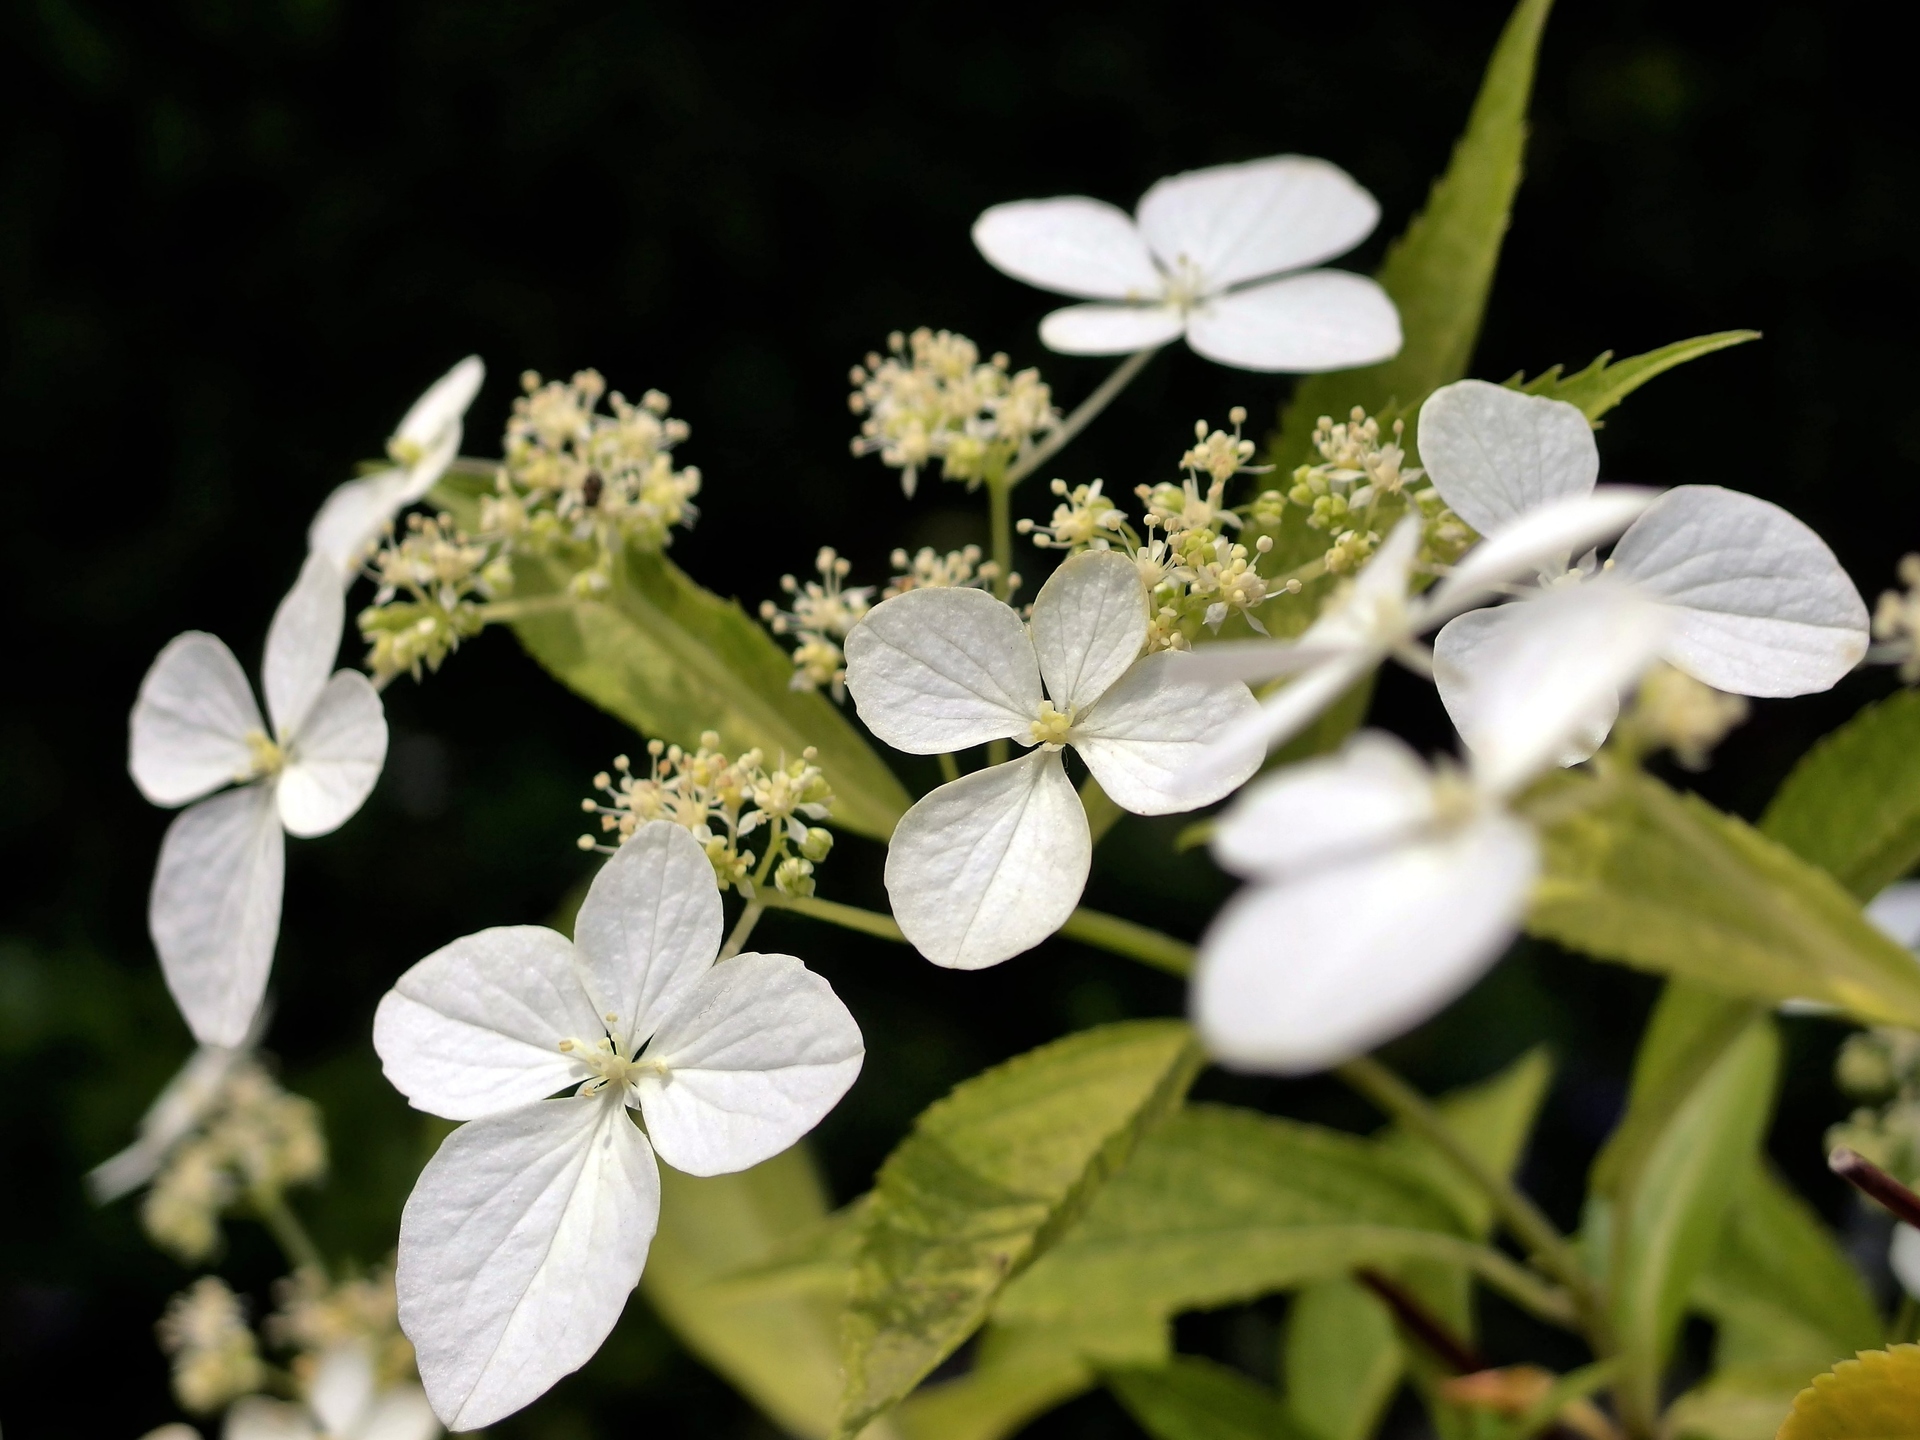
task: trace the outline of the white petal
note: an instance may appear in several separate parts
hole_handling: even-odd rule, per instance
[[[1202,303],[1188,316],[1187,341],[1197,353],[1218,363],[1257,372],[1314,373],[1356,368],[1384,361],[1399,352],[1403,338],[1397,309],[1384,290],[1370,278],[1335,270],[1313,270],[1218,295]]]
[[[1060,711],[1091,706],[1137,660],[1145,643],[1149,620],[1147,593],[1135,565],[1126,555],[1111,550],[1085,552],[1067,559],[1042,586],[1032,606],[1031,640],[1049,696]]]
[[[470,355],[457,363],[416,400],[396,428],[395,439],[425,451],[441,447],[450,431],[457,448],[464,416],[484,380],[486,367],[478,355]]]
[[[1251,786],[1221,817],[1212,839],[1212,853],[1222,867],[1237,874],[1270,878],[1346,862],[1402,841],[1434,822],[1433,774],[1405,743],[1384,732],[1368,730],[1353,736],[1339,753],[1289,766]]]
[[[441,1427],[422,1389],[418,1385],[404,1384],[389,1389],[379,1396],[369,1417],[353,1440],[435,1440],[441,1433]]]
[[[277,608],[268,631],[262,677],[268,712],[280,740],[296,735],[332,673],[341,642],[345,608],[337,571],[326,557],[310,553],[297,582]]]
[[[322,1356],[308,1388],[308,1405],[330,1435],[347,1436],[371,1408],[374,1399],[376,1377],[372,1355],[366,1343],[350,1341],[334,1346]]]
[[[605,1028],[579,980],[571,942],[543,926],[494,927],[456,940],[410,967],[382,999],[376,1012],[373,1040],[387,1078],[416,1108],[453,1120],[475,1119],[530,1103],[589,1077],[586,1068],[559,1048],[561,1041],[597,1042]]]
[[[521,1409],[593,1356],[610,1332],[640,1276],[658,1218],[659,1179],[649,1145],[620,1104],[602,1097],[549,1100],[470,1122],[448,1137],[420,1176],[402,1214],[397,1279],[400,1324],[415,1348],[421,1378],[435,1413],[450,1430],[474,1430]]]
[[[130,718],[129,771],[142,794],[155,805],[178,806],[245,777],[252,768],[252,754],[245,737],[251,732],[264,735],[266,729],[241,666],[225,644],[212,635],[189,631],[173,639],[161,651],[146,674]]]
[[[715,966],[655,1035],[646,1053],[669,1067],[669,1078],[643,1077],[636,1086],[650,1139],[660,1157],[682,1172],[702,1176],[740,1171],[786,1150],[820,1122],[846,1092],[860,1071],[865,1049],[859,1026],[825,980],[791,956],[747,953]]]
[[[588,995],[621,1052],[629,1056],[683,1000],[712,965],[722,939],[723,911],[712,866],[699,843],[687,830],[668,822],[654,821],[640,827],[595,876],[575,921],[576,964]]]
[[[320,1432],[305,1408],[255,1395],[242,1398],[229,1409],[222,1433],[223,1440],[320,1440]]]
[[[1208,681],[1196,675],[1191,653],[1161,652],[1138,660],[1073,727],[1069,739],[1109,798],[1132,813],[1150,815],[1177,813],[1212,803],[1245,782],[1264,760],[1264,746],[1252,743],[1242,748],[1236,764],[1225,756],[1209,770],[1206,784],[1195,784],[1196,765],[1219,738],[1257,714],[1260,706],[1241,681]]]
[[[1666,654],[1670,662],[1712,687],[1732,693],[1776,698],[1827,690],[1859,662],[1868,645],[1868,614],[1857,590],[1827,545],[1808,526],[1771,502],[1716,486],[1690,485],[1671,490],[1623,535],[1612,556],[1614,569],[1669,603],[1676,615]]]
[[[1538,862],[1533,834],[1518,821],[1493,811],[1443,839],[1394,847],[1371,857],[1320,870],[1299,879],[1250,887],[1230,902],[1202,942],[1193,992],[1194,1015],[1203,1040],[1216,1059],[1233,1068],[1285,1074],[1314,1071],[1364,1052],[1423,1021],[1462,992],[1489,967],[1515,933]]]
[[[1570,558],[1618,536],[1661,495],[1645,487],[1606,485],[1586,495],[1550,500],[1498,528],[1467,552],[1421,604],[1421,626],[1430,625],[1484,600],[1513,582],[1545,576],[1554,579],[1567,572]]]
[[[1417,433],[1419,458],[1446,504],[1476,530],[1486,535],[1547,502],[1589,494],[1598,479],[1599,457],[1590,422],[1577,406],[1477,380],[1461,380],[1432,393],[1420,408]]]
[[[1904,947],[1912,950],[1920,947],[1920,881],[1897,881],[1881,891],[1865,908],[1866,917],[1886,934]]]
[[[325,557],[336,569],[344,586],[359,574],[361,563],[380,539],[388,523],[407,503],[411,480],[408,470],[396,468],[373,473],[340,484],[324,501],[310,525],[308,535],[309,552]]]
[[[278,932],[284,868],[284,837],[271,784],[245,786],[200,802],[176,817],[163,841],[150,896],[149,927],[170,991],[199,1043],[232,1047],[242,1043],[264,995]]]
[[[278,786],[279,811],[286,830],[297,837],[314,837],[331,832],[357,812],[381,774],[389,741],[381,698],[366,676],[356,671],[336,671],[303,721]]]
[[[1042,320],[1039,333],[1043,344],[1057,353],[1098,356],[1128,354],[1168,344],[1183,335],[1187,324],[1180,310],[1164,304],[1117,304],[1089,303],[1066,307],[1049,313]]]
[[[1380,213],[1376,200],[1344,171],[1325,160],[1295,155],[1283,155],[1186,172],[1157,181],[1142,198],[1137,209],[1140,233],[1163,266],[1176,274],[1182,261],[1198,268],[1209,292],[1281,272],[1303,268],[1351,250],[1374,229]]]
[[[1237,773],[1250,750],[1264,753],[1291,740],[1386,656],[1384,647],[1349,649],[1298,675],[1259,703],[1259,709],[1225,728],[1195,764],[1177,783],[1197,790],[1211,787],[1223,777]]]
[[[1453,724],[1471,749],[1472,738],[1483,722],[1474,710],[1476,676],[1485,670],[1489,653],[1496,653],[1512,627],[1526,624],[1531,615],[1521,603],[1470,611],[1449,621],[1435,636],[1433,651],[1435,686]],[[1568,767],[1590,758],[1604,742],[1619,714],[1619,692],[1607,691],[1596,698],[1596,710],[1570,733],[1551,763]]]
[[[105,1205],[149,1181],[174,1146],[204,1119],[237,1061],[245,1055],[249,1047],[202,1046],[198,1047],[141,1117],[137,1141],[91,1170],[85,1178],[94,1203]]]
[[[1920,1297],[1920,1231],[1904,1223],[1897,1223],[1889,1250],[1889,1265],[1902,1287],[1909,1296]]]
[[[977,969],[996,964],[1037,944],[1059,928],[1076,907],[1090,869],[1091,839],[1084,811],[1056,752],[1043,749],[945,784],[921,799],[901,820],[890,840],[884,878],[895,918],[910,942],[930,961],[949,968]]]
[[[1110,204],[1084,196],[1000,203],[984,211],[973,225],[972,238],[986,260],[1004,273],[1042,289],[1089,299],[1153,299],[1163,291],[1164,283],[1130,215]]]
[[[1039,667],[1026,628],[1013,608],[981,590],[969,588],[927,588],[908,591],[875,607],[846,638],[847,685],[862,721],[885,743],[913,755],[947,753],[998,738],[1026,737],[1042,697]]]

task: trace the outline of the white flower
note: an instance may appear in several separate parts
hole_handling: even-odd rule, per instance
[[[1111,800],[1135,814],[1171,814],[1211,803],[1245,780],[1259,764],[1259,751],[1242,751],[1203,787],[1179,778],[1221,733],[1253,712],[1255,702],[1243,683],[1196,679],[1189,656],[1167,651],[1142,657],[1149,621],[1147,596],[1132,559],[1113,551],[1089,551],[1064,561],[1034,599],[1030,631],[1011,607],[982,591],[962,588],[914,589],[881,603],[847,637],[848,684],[863,722],[883,741],[910,754],[941,754],[1006,738],[1035,748],[1026,756],[964,776],[929,793],[902,818],[890,841],[884,877],[897,922],[922,955],[947,968],[982,969],[1031,947],[1059,928],[1076,906],[1091,865],[1091,837],[1085,813],[1062,764],[1061,746],[1072,745]]]
[[[278,931],[286,833],[305,838],[331,833],[358,810],[381,773],[388,733],[379,697],[365,675],[347,669],[330,673],[340,646],[344,599],[331,559],[310,554],[298,581],[275,612],[266,642],[261,678],[273,727],[270,735],[238,662],[223,641],[202,632],[185,632],[164,647],[144,679],[130,722],[130,773],[146,799],[169,808],[198,800],[172,823],[163,842],[150,899],[149,926],[168,984],[196,1039],[205,1045],[238,1046],[262,1000]]]
[[[702,1176],[742,1170],[789,1148],[830,1110],[858,1074],[864,1053],[858,1026],[826,982],[789,955],[742,954],[716,965],[723,909],[705,851],[683,828],[657,821],[644,827],[603,866],[577,916],[574,943],[547,928],[492,928],[449,944],[409,969],[378,1006],[373,1037],[387,1076],[417,1109],[467,1123],[450,1135],[421,1174],[402,1216],[397,1279],[399,1314],[434,1410],[452,1430],[475,1429],[522,1408],[596,1353],[640,1277],[659,1212],[656,1154],[683,1172]],[[630,1106],[645,1118],[645,1134],[626,1115]]]
[[[1007,274],[1043,289],[1096,301],[1055,311],[1042,320],[1041,340],[1053,350],[1073,354],[1123,354],[1163,345],[1183,335],[1195,351],[1216,362],[1254,371],[1311,372],[1347,369],[1385,360],[1399,351],[1403,336],[1394,303],[1374,281],[1348,272],[1308,268],[1350,250],[1372,231],[1380,215],[1377,202],[1346,173],[1326,161],[1298,156],[1281,156],[1187,172],[1158,181],[1141,199],[1134,219],[1107,202],[1077,196],[996,204],[976,220],[972,238],[988,261]]]
[[[1712,688],[1736,695],[1782,697],[1827,690],[1859,662],[1868,647],[1868,613],[1858,591],[1821,538],[1784,509],[1756,497],[1708,485],[1683,485],[1665,493],[1628,527],[1614,548],[1606,569],[1662,603],[1670,617],[1664,660]],[[1478,381],[1461,381],[1433,393],[1419,412],[1418,444],[1431,481],[1454,513],[1485,534],[1594,491],[1600,461],[1591,426],[1576,406]],[[1434,638],[1435,676],[1443,700],[1468,745],[1476,745],[1479,654],[1498,634],[1529,622],[1527,609],[1504,606],[1460,614]],[[1598,747],[1617,715],[1617,702],[1609,701],[1570,742],[1569,759],[1581,759]],[[1575,580],[1595,567],[1591,558],[1574,568],[1571,546],[1538,577],[1543,586]]]
[[[256,1396],[241,1399],[228,1412],[222,1440],[435,1440],[442,1430],[420,1386],[408,1382],[380,1390],[370,1349],[363,1343],[345,1343],[321,1357],[301,1406]]]
[[[1487,730],[1468,773],[1428,767],[1400,741],[1378,732],[1361,732],[1337,755],[1291,766],[1249,788],[1223,817],[1212,846],[1221,865],[1254,881],[1225,907],[1202,941],[1191,1000],[1196,1023],[1213,1056],[1231,1067],[1278,1073],[1313,1071],[1365,1051],[1422,1021],[1467,988],[1499,955],[1515,931],[1539,862],[1531,828],[1507,811],[1505,799],[1558,756],[1570,728],[1650,662],[1664,634],[1665,615],[1631,588],[1598,583],[1538,600],[1541,624],[1516,633],[1488,655]]]
[[[469,356],[458,363],[424,392],[404,416],[386,448],[392,466],[344,483],[332,492],[317,513],[309,529],[309,550],[332,559],[343,582],[350,583],[359,571],[359,565],[399,511],[423,498],[457,455],[462,438],[464,415],[484,380],[485,366],[478,356]]]

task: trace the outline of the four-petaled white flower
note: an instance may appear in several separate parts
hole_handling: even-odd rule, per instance
[[[1665,635],[1666,615],[1632,588],[1598,582],[1539,599],[1539,623],[1504,639],[1489,652],[1485,733],[1468,772],[1430,769],[1399,740],[1365,731],[1336,755],[1291,766],[1249,788],[1223,816],[1212,846],[1221,865],[1254,881],[1228,903],[1202,941],[1191,998],[1196,1024],[1215,1059],[1235,1068],[1278,1073],[1308,1072],[1363,1053],[1437,1012],[1481,975],[1512,939],[1538,866],[1538,844],[1529,826],[1506,809],[1505,799],[1553,761],[1601,695],[1615,693],[1651,661]]]
[[[380,1389],[373,1358],[364,1342],[347,1342],[322,1355],[308,1388],[303,1406],[256,1396],[241,1399],[229,1410],[222,1440],[435,1440],[442,1430],[419,1384],[403,1383]]]
[[[1663,604],[1670,614],[1665,661],[1718,691],[1750,696],[1785,697],[1827,690],[1863,658],[1869,642],[1868,609],[1828,546],[1806,525],[1770,501],[1711,485],[1684,485],[1662,494],[1620,537],[1605,568]],[[1457,515],[1485,534],[1512,525],[1541,510],[1594,493],[1600,461],[1591,426],[1577,406],[1478,381],[1462,381],[1435,392],[1421,407],[1418,424],[1419,453],[1434,486]],[[1434,639],[1435,678],[1445,705],[1468,746],[1478,746],[1481,651],[1505,631],[1531,622],[1528,607],[1510,605],[1472,611],[1454,618]],[[1609,697],[1569,743],[1568,761],[1585,758],[1603,741],[1617,714],[1617,699]],[[1592,557],[1575,566],[1571,547],[1538,576],[1543,587],[1575,580],[1596,568]]]
[[[240,664],[222,641],[204,632],[185,632],[163,648],[143,681],[130,721],[130,773],[146,799],[169,808],[197,800],[168,827],[150,896],[149,925],[167,982],[196,1039],[206,1045],[239,1046],[265,992],[281,914],[285,833],[304,838],[328,834],[357,812],[380,774],[389,738],[380,699],[364,674],[333,669],[344,622],[344,598],[332,560],[313,554],[272,618],[261,677],[273,730],[269,734]]]
[[[370,550],[399,511],[423,498],[457,456],[462,438],[464,415],[484,380],[485,366],[477,355],[461,360],[416,400],[387,444],[387,454],[393,465],[339,485],[329,496],[309,525],[309,551],[330,557],[344,583],[350,583]]]
[[[1244,684],[1196,679],[1190,655],[1168,651],[1142,657],[1149,624],[1148,599],[1134,562],[1115,551],[1089,551],[1063,562],[1034,599],[1030,629],[1009,605],[980,590],[913,589],[873,609],[847,639],[848,686],[863,721],[883,742],[910,754],[942,754],[1007,738],[1033,748],[1031,754],[963,776],[925,795],[901,820],[890,841],[884,877],[895,917],[908,939],[931,961],[950,968],[975,969],[998,963],[1038,943],[1061,926],[1077,904],[1091,865],[1091,837],[1086,815],[1062,764],[1061,748],[1071,744],[1111,800],[1136,814],[1170,814],[1211,803],[1245,781],[1260,764],[1259,750],[1239,753],[1202,787],[1180,779],[1219,734],[1251,714],[1256,704]]]
[[[791,1147],[831,1109],[858,1075],[864,1053],[859,1027],[825,981],[792,956],[745,953],[716,964],[723,914],[710,863],[698,842],[681,827],[657,821],[641,828],[598,873],[577,916],[574,942],[539,926],[491,928],[452,943],[407,970],[377,1008],[374,1042],[388,1077],[417,1109],[467,1123],[447,1138],[421,1175],[402,1215],[397,1276],[399,1314],[434,1409],[451,1430],[476,1429],[521,1408],[591,1358],[613,1326],[642,1271],[660,1206],[656,1154],[680,1171],[703,1176],[742,1170]],[[627,1117],[630,1106],[645,1118],[645,1134]]]
[[[1345,172],[1324,160],[1288,155],[1191,171],[1160,180],[1144,194],[1133,217],[1107,202],[1079,196],[1005,203],[987,209],[974,224],[973,239],[984,256],[1000,270],[1039,288],[1094,301],[1054,311],[1042,320],[1041,339],[1056,352],[1096,355],[1138,352],[1184,336],[1195,351],[1219,363],[1253,371],[1301,373],[1348,369],[1384,360],[1399,352],[1403,338],[1395,304],[1373,280],[1343,271],[1309,268],[1352,249],[1372,231],[1380,216],[1377,202]]]

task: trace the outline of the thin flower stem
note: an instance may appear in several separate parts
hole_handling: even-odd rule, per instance
[[[1003,602],[1010,602],[1013,559],[1013,532],[1010,508],[1011,481],[989,476],[985,483],[989,494],[991,557],[996,570],[991,584],[993,594]]]
[[[777,893],[766,898],[764,903],[771,908],[788,911],[880,938],[903,942],[906,938],[890,915],[815,897],[781,895]]]
[[[1920,1196],[1882,1169],[1868,1161],[1850,1148],[1842,1146],[1834,1149],[1829,1156],[1829,1169],[1871,1198],[1897,1218],[1911,1226],[1920,1226]]]
[[[554,613],[573,608],[579,601],[572,594],[552,594],[524,599],[492,602],[478,607],[484,624],[510,623],[535,615]]]
[[[949,783],[961,777],[956,757],[952,753],[948,752],[938,756],[943,781]]]
[[[767,907],[767,902],[760,898],[748,903],[723,945],[717,957],[717,962],[731,959],[741,951]]]
[[[249,1197],[258,1217],[272,1235],[287,1260],[296,1271],[310,1269],[323,1275],[327,1274],[326,1262],[317,1245],[286,1201],[281,1191],[262,1187],[252,1191]]]
[[[1026,454],[1017,458],[1006,473],[1004,484],[1009,489],[1045,463],[1075,438],[1134,379],[1161,348],[1156,346],[1132,354],[1040,444]]]
[[[1106,794],[1090,774],[1080,787],[1080,798],[1087,818],[1092,841],[1096,846],[1126,812]]]

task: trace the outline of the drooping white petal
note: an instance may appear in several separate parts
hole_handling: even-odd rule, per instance
[[[423,454],[445,448],[449,434],[456,452],[463,427],[463,419],[484,380],[486,367],[478,355],[470,355],[457,363],[427,389],[408,410],[395,431],[394,440]],[[437,472],[427,482],[428,489],[438,477]]]
[[[308,1405],[329,1435],[345,1437],[356,1432],[359,1423],[371,1410],[376,1388],[375,1366],[368,1346],[363,1342],[346,1342],[335,1346],[324,1354],[315,1370],[308,1389]]]
[[[970,588],[927,588],[908,591],[876,606],[846,638],[847,686],[862,721],[885,743],[913,755],[947,753],[992,740],[1027,735],[1042,697],[1039,667],[1026,628],[1013,608],[983,591]]]
[[[320,1440],[320,1432],[312,1417],[303,1407],[255,1395],[242,1398],[229,1409],[222,1432],[223,1440]],[[189,1435],[198,1435],[187,1427],[179,1426]]]
[[[1165,269],[1176,274],[1183,260],[1200,271],[1209,293],[1258,278],[1313,265],[1351,250],[1374,229],[1380,213],[1376,200],[1344,171],[1326,160],[1296,155],[1284,155],[1184,172],[1158,181],[1142,197],[1137,210],[1140,233]]]
[[[1660,496],[1660,492],[1644,487],[1605,485],[1585,495],[1550,500],[1502,525],[1465,553],[1421,604],[1422,624],[1431,624],[1478,603],[1512,582],[1565,574],[1571,556],[1579,555],[1619,535]]]
[[[1212,853],[1222,867],[1239,875],[1272,878],[1338,864],[1400,842],[1433,823],[1435,816],[1433,777],[1428,768],[1405,743],[1384,732],[1369,730],[1354,735],[1338,753],[1289,766],[1254,784],[1222,815],[1212,838]]]
[[[1905,1223],[1896,1223],[1889,1251],[1889,1265],[1907,1295],[1920,1298],[1920,1231]]]
[[[1145,300],[1159,297],[1165,284],[1132,218],[1116,206],[1086,197],[1070,196],[1050,199],[1009,202],[989,207],[975,222],[971,236],[984,257],[1004,273],[1042,289],[1088,299]]]
[[[403,467],[383,470],[342,483],[324,501],[310,525],[308,535],[309,552],[325,557],[336,569],[343,585],[352,583],[363,561],[378,541],[388,523],[407,502],[412,474]]]
[[[928,959],[947,968],[976,969],[996,964],[1037,944],[1060,927],[1076,907],[1090,869],[1091,839],[1084,811],[1056,751],[1041,750],[966,776],[933,790],[905,814],[890,840],[884,878],[894,916],[908,940]]]
[[[380,698],[365,674],[345,669],[334,673],[302,723],[277,786],[279,813],[287,832],[303,838],[327,834],[357,813],[383,770],[389,735]]]
[[[1397,310],[1385,291],[1370,278],[1335,270],[1313,270],[1228,292],[1203,301],[1188,317],[1187,341],[1197,353],[1218,363],[1257,372],[1314,373],[1355,368],[1383,361],[1398,353],[1404,340]]]
[[[655,1034],[645,1054],[667,1066],[669,1076],[645,1075],[635,1085],[651,1141],[661,1159],[686,1174],[713,1175],[746,1169],[787,1149],[820,1122],[846,1092],[860,1071],[865,1049],[859,1026],[825,979],[791,956],[747,953],[715,965]]]
[[[1485,668],[1489,647],[1497,647],[1511,626],[1526,624],[1530,614],[1519,604],[1471,610],[1454,618],[1435,635],[1433,649],[1435,686],[1454,726],[1465,737],[1475,731],[1479,723],[1474,711],[1474,676]],[[1552,763],[1568,767],[1590,758],[1603,744],[1619,714],[1619,695],[1611,692],[1597,699],[1595,712],[1571,734]]]
[[[181,813],[168,829],[161,848],[150,897],[149,927],[169,989],[199,1043],[231,1047],[241,1045],[264,995],[279,925],[284,867],[284,837],[271,784],[250,785],[203,800]]]
[[[1149,620],[1147,595],[1133,560],[1116,551],[1085,551],[1066,560],[1042,586],[1032,605],[1031,641],[1049,696],[1060,711],[1091,706],[1135,663],[1145,643]]]
[[[1163,304],[1084,303],[1052,311],[1042,319],[1039,333],[1043,344],[1057,353],[1095,356],[1129,354],[1164,345],[1180,337],[1187,327],[1184,315],[1174,306]]]
[[[325,556],[310,554],[296,583],[277,608],[268,631],[262,673],[263,687],[276,738],[283,742],[296,736],[334,669],[344,625],[344,599],[336,570]]]
[[[528,1104],[588,1078],[587,1068],[558,1046],[566,1040],[595,1044],[605,1028],[579,980],[572,944],[553,930],[534,926],[493,927],[450,943],[409,968],[382,999],[376,1012],[373,1041],[388,1080],[418,1109],[453,1120],[468,1120]]]
[[[251,732],[265,735],[265,726],[240,664],[221,640],[203,632],[185,632],[165,645],[144,678],[129,723],[129,772],[144,796],[155,805],[178,806],[245,777],[252,767],[252,752],[245,737]]]
[[[1432,840],[1396,846],[1288,881],[1251,886],[1229,903],[1202,941],[1193,992],[1194,1017],[1204,1042],[1215,1058],[1231,1068],[1286,1074],[1313,1071],[1358,1055],[1418,1024],[1466,989],[1494,961],[1515,932],[1538,862],[1536,841],[1526,825],[1491,810],[1452,833]]]
[[[1422,404],[1418,419],[1418,452],[1429,476],[1447,506],[1484,536],[1551,501],[1581,496],[1594,490],[1600,461],[1590,422],[1577,406],[1478,380],[1461,380],[1437,390]]]
[[[141,1119],[136,1141],[87,1173],[86,1184],[95,1203],[105,1205],[150,1181],[175,1145],[201,1122],[221,1091],[228,1075],[257,1041],[260,1025],[256,1022],[242,1045],[234,1047],[200,1045],[156,1098]]]
[[[1243,682],[1203,680],[1194,673],[1191,654],[1160,652],[1137,661],[1073,726],[1069,739],[1109,798],[1132,813],[1147,815],[1178,813],[1212,803],[1245,782],[1265,759],[1263,745],[1245,745],[1235,764],[1228,755],[1207,772],[1205,784],[1196,783],[1197,764],[1217,739],[1258,713],[1259,705]]]
[[[617,1100],[596,1096],[543,1101],[470,1122],[450,1135],[424,1169],[402,1213],[397,1279],[400,1324],[415,1348],[420,1375],[434,1411],[449,1430],[478,1429],[522,1408],[592,1357],[613,1327],[640,1276],[658,1218],[659,1175],[648,1143]]]
[[[1730,693],[1768,697],[1801,695],[1828,689],[1860,662],[1868,646],[1868,613],[1857,590],[1825,542],[1806,525],[1773,503],[1716,486],[1688,485],[1669,491],[1623,535],[1612,556],[1614,570],[1668,603],[1674,612],[1666,659],[1704,683]]]
[[[1920,949],[1920,881],[1897,881],[1878,893],[1865,908],[1866,917],[1887,935],[1909,950]]]
[[[642,825],[596,875],[574,924],[576,964],[587,994],[621,1053],[628,1055],[671,1013],[677,1010],[712,964],[722,939],[723,910],[711,864],[689,831],[663,820]]]
[[[353,1440],[435,1440],[441,1433],[441,1427],[423,1390],[415,1384],[402,1384],[388,1389],[377,1398],[371,1412]]]

